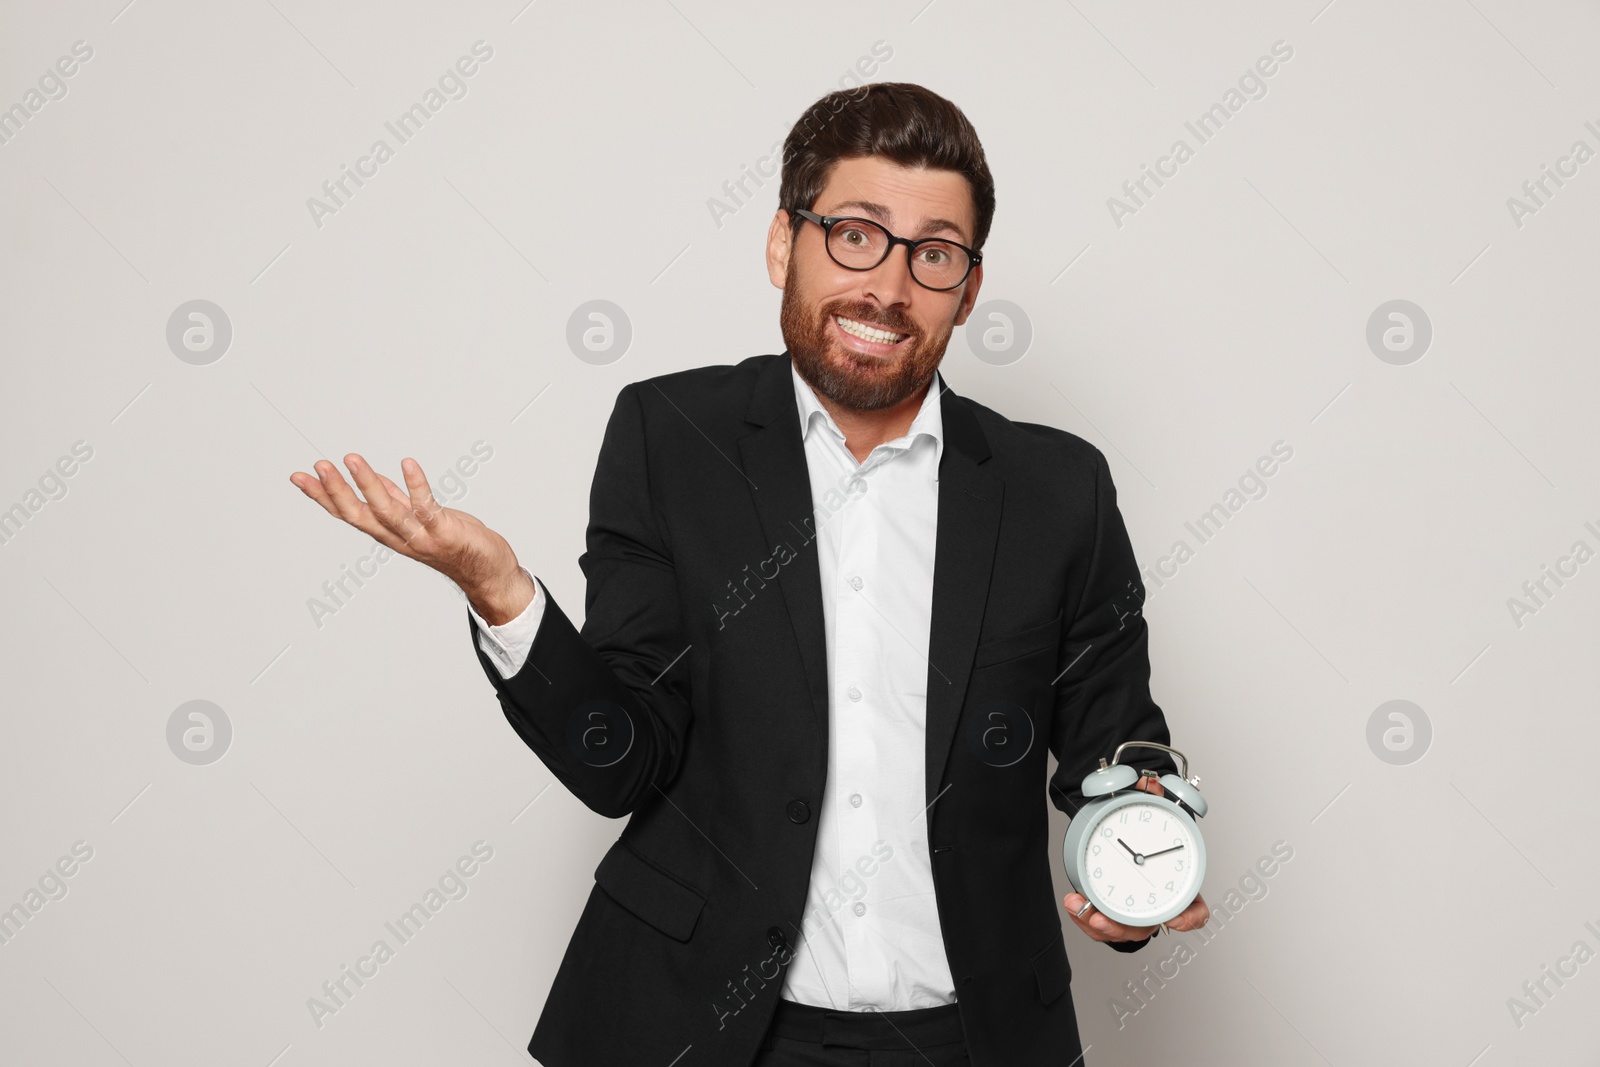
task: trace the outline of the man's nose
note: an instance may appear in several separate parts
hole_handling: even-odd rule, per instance
[[[879,303],[886,306],[907,305],[917,284],[910,272],[909,262],[902,248],[897,246],[884,261],[865,275],[864,295],[876,298]]]

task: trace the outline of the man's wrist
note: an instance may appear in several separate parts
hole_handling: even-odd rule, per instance
[[[480,585],[462,588],[473,609],[490,626],[501,626],[515,619],[525,611],[534,598],[536,587],[528,573],[519,566],[511,575]]]

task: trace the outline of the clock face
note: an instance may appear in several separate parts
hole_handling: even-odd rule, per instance
[[[1083,865],[1087,878],[1086,893],[1115,909],[1116,914],[1135,920],[1172,911],[1174,902],[1192,900],[1198,890],[1196,879],[1200,870],[1199,844],[1191,824],[1164,805],[1141,800],[1119,806],[1101,817],[1088,836]]]

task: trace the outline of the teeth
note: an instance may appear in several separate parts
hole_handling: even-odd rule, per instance
[[[880,343],[896,343],[906,335],[875,328],[851,319],[836,315],[835,319],[841,329],[852,335],[865,340]]]

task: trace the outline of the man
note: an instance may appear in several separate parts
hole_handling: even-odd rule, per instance
[[[954,104],[916,85],[882,83],[823,97],[790,132],[765,259],[782,297],[783,354],[660,376],[621,390],[597,460],[587,533],[585,618],[580,632],[502,538],[469,515],[437,504],[416,461],[403,460],[404,491],[354,454],[344,459],[364,502],[326,460],[291,480],[324,508],[395,550],[440,570],[465,591],[478,656],[512,726],[565,786],[595,811],[630,820],[605,856],[528,1048],[546,1067],[967,1064],[1013,1067],[1074,1064],[1081,1053],[1054,890],[1045,798],[1073,813],[1082,777],[1124,740],[1168,741],[1164,715],[1150,697],[1142,588],[1103,455],[1083,440],[1054,428],[1014,422],[950,390],[936,373],[951,335],[976,303],[995,190],[975,131]],[[1157,931],[1114,923],[1070,893],[1066,910],[1089,938],[1134,951]],[[1200,927],[1209,913],[1199,898],[1168,929]]]

